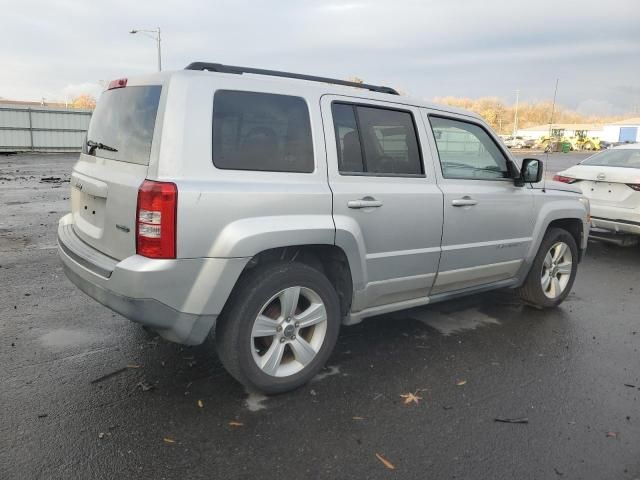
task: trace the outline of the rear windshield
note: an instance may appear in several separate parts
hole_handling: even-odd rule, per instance
[[[103,93],[92,116],[84,152],[93,154],[100,157],[132,163],[147,165],[149,161],[151,146],[161,91],[162,86],[133,86],[108,90]],[[102,144],[105,148],[95,147],[96,143]]]
[[[636,149],[630,149],[608,150],[597,154],[581,162],[582,165],[619,167],[628,168],[640,168],[640,148]]]

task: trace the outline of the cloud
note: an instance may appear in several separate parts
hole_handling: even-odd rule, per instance
[[[133,28],[163,28],[163,67],[178,70],[193,61],[204,60],[346,78],[358,76],[372,83],[388,83],[421,98],[452,95],[465,96],[496,96],[511,100],[516,89],[520,89],[522,100],[551,99],[555,78],[560,78],[559,101],[571,109],[584,101],[609,102],[615,112],[638,102],[634,82],[640,75],[640,37],[637,33],[640,12],[630,0],[610,0],[600,8],[585,8],[577,1],[533,0],[515,2],[502,0],[456,0],[448,2],[437,0],[367,0],[322,2],[305,0],[217,0],[168,0],[164,2],[113,0],[108,4],[73,0],[14,2],[3,14],[3,27],[0,31],[0,61],[3,67],[0,77],[0,96],[25,99],[68,94],[78,85],[99,85],[101,81],[155,71],[157,53],[152,39],[127,33]],[[616,12],[615,21],[605,21],[603,10]]]

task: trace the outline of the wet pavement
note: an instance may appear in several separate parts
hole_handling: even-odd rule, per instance
[[[55,224],[68,209],[68,179],[75,155],[0,157],[0,474],[0,479],[151,478],[155,479],[276,478],[638,479],[640,470],[640,248],[622,248],[591,242],[571,295],[559,309],[543,312],[523,306],[508,292],[496,292],[366,320],[362,324],[343,329],[327,368],[310,384],[292,393],[269,398],[248,393],[223,370],[210,343],[195,347],[184,347],[163,341],[89,299],[70,284],[63,274],[55,249]],[[405,404],[402,395],[410,392],[421,398],[418,403]],[[495,419],[524,419],[529,423],[498,423]],[[565,164],[585,158],[571,155],[560,158]],[[43,176],[61,179],[40,183]]]

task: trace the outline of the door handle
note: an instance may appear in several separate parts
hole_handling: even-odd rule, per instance
[[[371,208],[375,208],[380,207],[383,205],[382,201],[376,200],[370,197],[366,197],[358,200],[351,200],[347,202],[348,208],[356,209]]]
[[[478,202],[470,197],[466,196],[460,199],[456,199],[452,200],[451,204],[455,207],[470,206],[476,205]]]

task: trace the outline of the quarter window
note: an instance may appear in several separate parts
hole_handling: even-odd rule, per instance
[[[419,175],[423,173],[417,137],[411,113],[383,108],[338,103],[334,103],[332,107],[339,163],[339,171],[346,174],[409,175]]]
[[[313,148],[308,108],[303,98],[283,95],[223,90],[215,93],[213,109],[213,163],[217,168],[224,169],[292,172],[311,173],[314,168]]]
[[[429,116],[430,121],[436,143],[444,178],[454,178],[487,180],[511,177],[508,166],[508,161],[492,139],[484,129],[472,123],[434,116]]]

